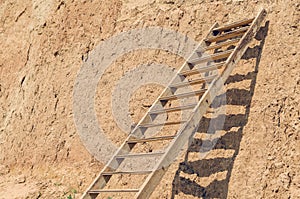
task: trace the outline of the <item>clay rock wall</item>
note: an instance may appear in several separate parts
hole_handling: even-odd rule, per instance
[[[14,1],[0,1],[0,187],[0,198],[65,198],[70,195],[78,197],[87,187],[103,165],[90,155],[81,141],[74,125],[72,104],[74,81],[83,63],[97,45],[114,35],[131,29],[152,26],[158,26],[177,31],[199,41],[214,22],[225,23],[254,16],[263,6],[268,12],[268,26],[267,35],[259,52],[259,60],[254,58],[242,60],[232,75],[233,80],[226,86],[228,90],[228,104],[227,131],[236,131],[238,136],[232,136],[239,141],[234,144],[234,154],[228,155],[228,162],[214,172],[203,175],[196,175],[196,170],[203,172],[221,163],[212,161],[206,166],[201,162],[196,162],[193,172],[185,172],[186,167],[194,164],[184,164],[182,156],[172,166],[151,198],[204,198],[208,197],[231,198],[297,198],[300,194],[300,166],[299,115],[300,81],[299,51],[300,37],[299,25],[300,19],[300,3],[295,0],[286,1],[208,0],[195,1],[173,0],[135,0],[110,0],[98,1],[86,0],[76,1],[48,0]],[[109,69],[99,84],[95,105],[99,119],[104,123],[103,128],[111,140],[119,145],[126,136],[115,124],[110,107],[112,90],[119,79],[136,65],[153,61],[166,64],[175,69],[179,67],[183,60],[169,53],[157,50],[133,52],[118,59]],[[133,94],[130,104],[130,115],[137,122],[163,88],[159,86],[148,85]],[[220,155],[216,153],[206,159],[215,160]],[[254,41],[253,46],[261,44]],[[248,91],[243,93],[234,89]]]

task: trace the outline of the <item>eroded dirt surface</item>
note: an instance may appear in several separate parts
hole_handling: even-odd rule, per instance
[[[72,102],[74,81],[83,62],[87,59],[90,52],[102,41],[123,31],[150,26],[159,26],[180,32],[196,40],[200,41],[214,22],[225,23],[254,16],[263,6],[268,12],[266,31],[267,35],[263,41],[254,41],[252,47],[258,46],[256,56],[248,52],[249,57],[241,61],[226,84],[227,91],[226,120],[215,149],[203,159],[199,159],[197,148],[208,121],[204,118],[195,141],[187,153],[183,152],[181,156],[171,167],[152,196],[154,198],[300,198],[300,143],[299,139],[300,105],[300,70],[299,59],[300,33],[299,29],[300,15],[300,3],[295,0],[286,1],[208,0],[197,1],[171,0],[124,0],[96,1],[86,0],[76,1],[46,0],[18,1],[6,0],[0,2],[0,187],[0,198],[65,198],[70,195],[76,198],[85,190],[103,166],[89,154],[82,143],[76,131],[73,118]],[[95,105],[98,115],[109,138],[119,145],[126,136],[117,126],[110,109],[112,89],[118,80],[127,72],[138,64],[153,60],[176,68],[180,67],[182,61],[175,56],[162,51],[149,50],[131,53],[117,60],[108,70],[107,75],[100,80]],[[130,115],[137,122],[163,88],[150,85],[133,93],[130,103]]]

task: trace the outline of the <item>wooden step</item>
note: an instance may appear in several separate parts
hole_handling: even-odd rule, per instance
[[[204,62],[213,61],[229,57],[229,56],[234,50],[232,49],[230,50],[228,50],[221,52],[209,55],[206,55],[202,57],[194,59],[189,61],[190,64],[194,65],[199,64]]]
[[[203,83],[207,83],[213,81],[213,79],[217,77],[217,75],[214,75],[206,77],[202,78],[196,79],[190,81],[177,83],[175,84],[170,85],[169,87],[172,88],[177,88],[193,85]]]
[[[150,114],[159,114],[173,112],[184,110],[191,109],[192,109],[198,104],[191,104],[187,105],[175,107],[162,109],[157,110],[153,110],[148,113]]]
[[[198,96],[204,94],[207,89],[200,89],[202,90],[198,90],[185,93],[173,95],[162,97],[158,100],[164,101],[169,100],[183,99],[181,98],[193,97]]]
[[[102,175],[105,176],[119,175],[122,174],[129,174],[142,175],[151,173],[153,171],[117,171],[113,172],[103,172]]]
[[[240,41],[240,38],[236,38],[238,39],[234,39],[219,43],[218,43],[214,45],[209,46],[199,50],[199,51],[196,52],[203,52],[205,51],[218,49],[223,47],[231,45],[236,44]]]
[[[213,32],[220,32],[230,30],[233,28],[241,27],[242,26],[247,25],[253,22],[254,18],[250,18],[252,19],[247,19],[239,21],[232,23],[222,26],[218,27],[214,29],[213,28]]]
[[[138,157],[152,156],[156,156],[164,154],[164,152],[152,152],[150,153],[135,153],[120,155],[115,156],[116,159],[133,158]]]
[[[180,75],[186,76],[191,75],[207,72],[215,70],[222,68],[222,66],[226,63],[224,62],[219,62],[221,63],[216,63],[208,66],[197,68],[195,68],[191,70],[187,70],[180,72]]]
[[[142,124],[138,125],[141,127],[148,128],[160,126],[176,125],[181,124],[187,122],[185,121],[178,121],[176,122],[168,122],[155,124],[151,123]]]
[[[215,42],[222,41],[224,40],[233,38],[238,36],[242,36],[249,28],[250,27],[245,27],[243,28],[242,28],[228,32],[225,33],[217,36],[213,36],[206,39],[204,40],[207,42]]]
[[[148,138],[136,139],[132,139],[127,141],[127,143],[139,143],[150,142],[157,141],[170,140],[174,138],[175,136],[175,135],[173,136],[168,136],[152,137]]]
[[[103,189],[101,190],[92,190],[87,192],[90,194],[97,194],[102,193],[117,192],[139,192],[139,189]]]

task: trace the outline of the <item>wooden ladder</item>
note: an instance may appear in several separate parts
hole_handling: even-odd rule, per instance
[[[135,195],[129,198],[145,199],[149,198],[172,162],[178,155],[190,137],[194,134],[201,119],[222,87],[232,71],[247,49],[248,45],[255,36],[265,19],[266,13],[264,9],[254,18],[240,21],[219,27],[217,23],[213,25],[206,36],[200,43],[195,51],[179,70],[177,74],[151,107],[107,164],[82,196],[82,199],[88,199],[103,198],[102,193],[117,193],[123,198],[127,198],[121,194],[130,193]],[[106,188],[113,175],[146,175],[139,188],[127,189],[118,188],[116,189]],[[120,170],[120,166],[127,159],[142,158],[144,159],[151,156],[159,159],[150,170],[140,170],[124,171]],[[141,153],[136,153],[132,152],[134,147],[140,143],[161,142],[169,141],[163,150]],[[158,115],[179,112],[185,110],[189,110],[189,117],[184,121],[169,121],[161,123],[154,122]],[[145,137],[145,132],[151,128],[167,126],[182,125],[174,134],[151,137],[152,136]],[[196,96],[196,103],[172,107],[165,107],[169,102],[177,100],[183,100]],[[183,87],[193,87],[193,91],[177,93]],[[219,74],[213,73],[219,70]]]

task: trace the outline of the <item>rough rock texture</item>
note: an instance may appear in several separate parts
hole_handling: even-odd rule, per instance
[[[177,31],[199,41],[214,22],[225,23],[254,16],[263,7],[267,9],[269,22],[265,29],[266,36],[264,40],[252,43],[258,46],[257,51],[251,52],[239,64],[226,85],[227,91],[226,120],[215,150],[202,160],[197,155],[197,142],[201,142],[201,132],[205,131],[207,119],[203,118],[203,124],[199,129],[199,134],[187,154],[183,154],[170,168],[151,198],[300,198],[300,142],[299,138],[300,106],[300,70],[299,59],[300,33],[299,29],[300,15],[300,5],[298,0],[283,1],[213,0],[190,1],[178,0],[109,0],[98,1],[86,0],[76,1],[48,0],[16,1],[8,0],[0,2],[0,177],[0,198],[54,198],[79,197],[103,166],[88,153],[77,134],[73,119],[72,104],[73,87],[77,73],[91,51],[102,41],[118,33],[135,28],[151,26],[159,26]],[[126,136],[115,124],[110,107],[112,89],[122,75],[139,64],[154,60],[178,68],[182,62],[179,58],[162,51],[149,50],[137,52],[123,56],[114,63],[100,81],[96,102],[98,117],[104,124],[103,129],[118,146]],[[163,88],[151,85],[135,91],[130,104],[130,110],[133,120],[137,122]]]

